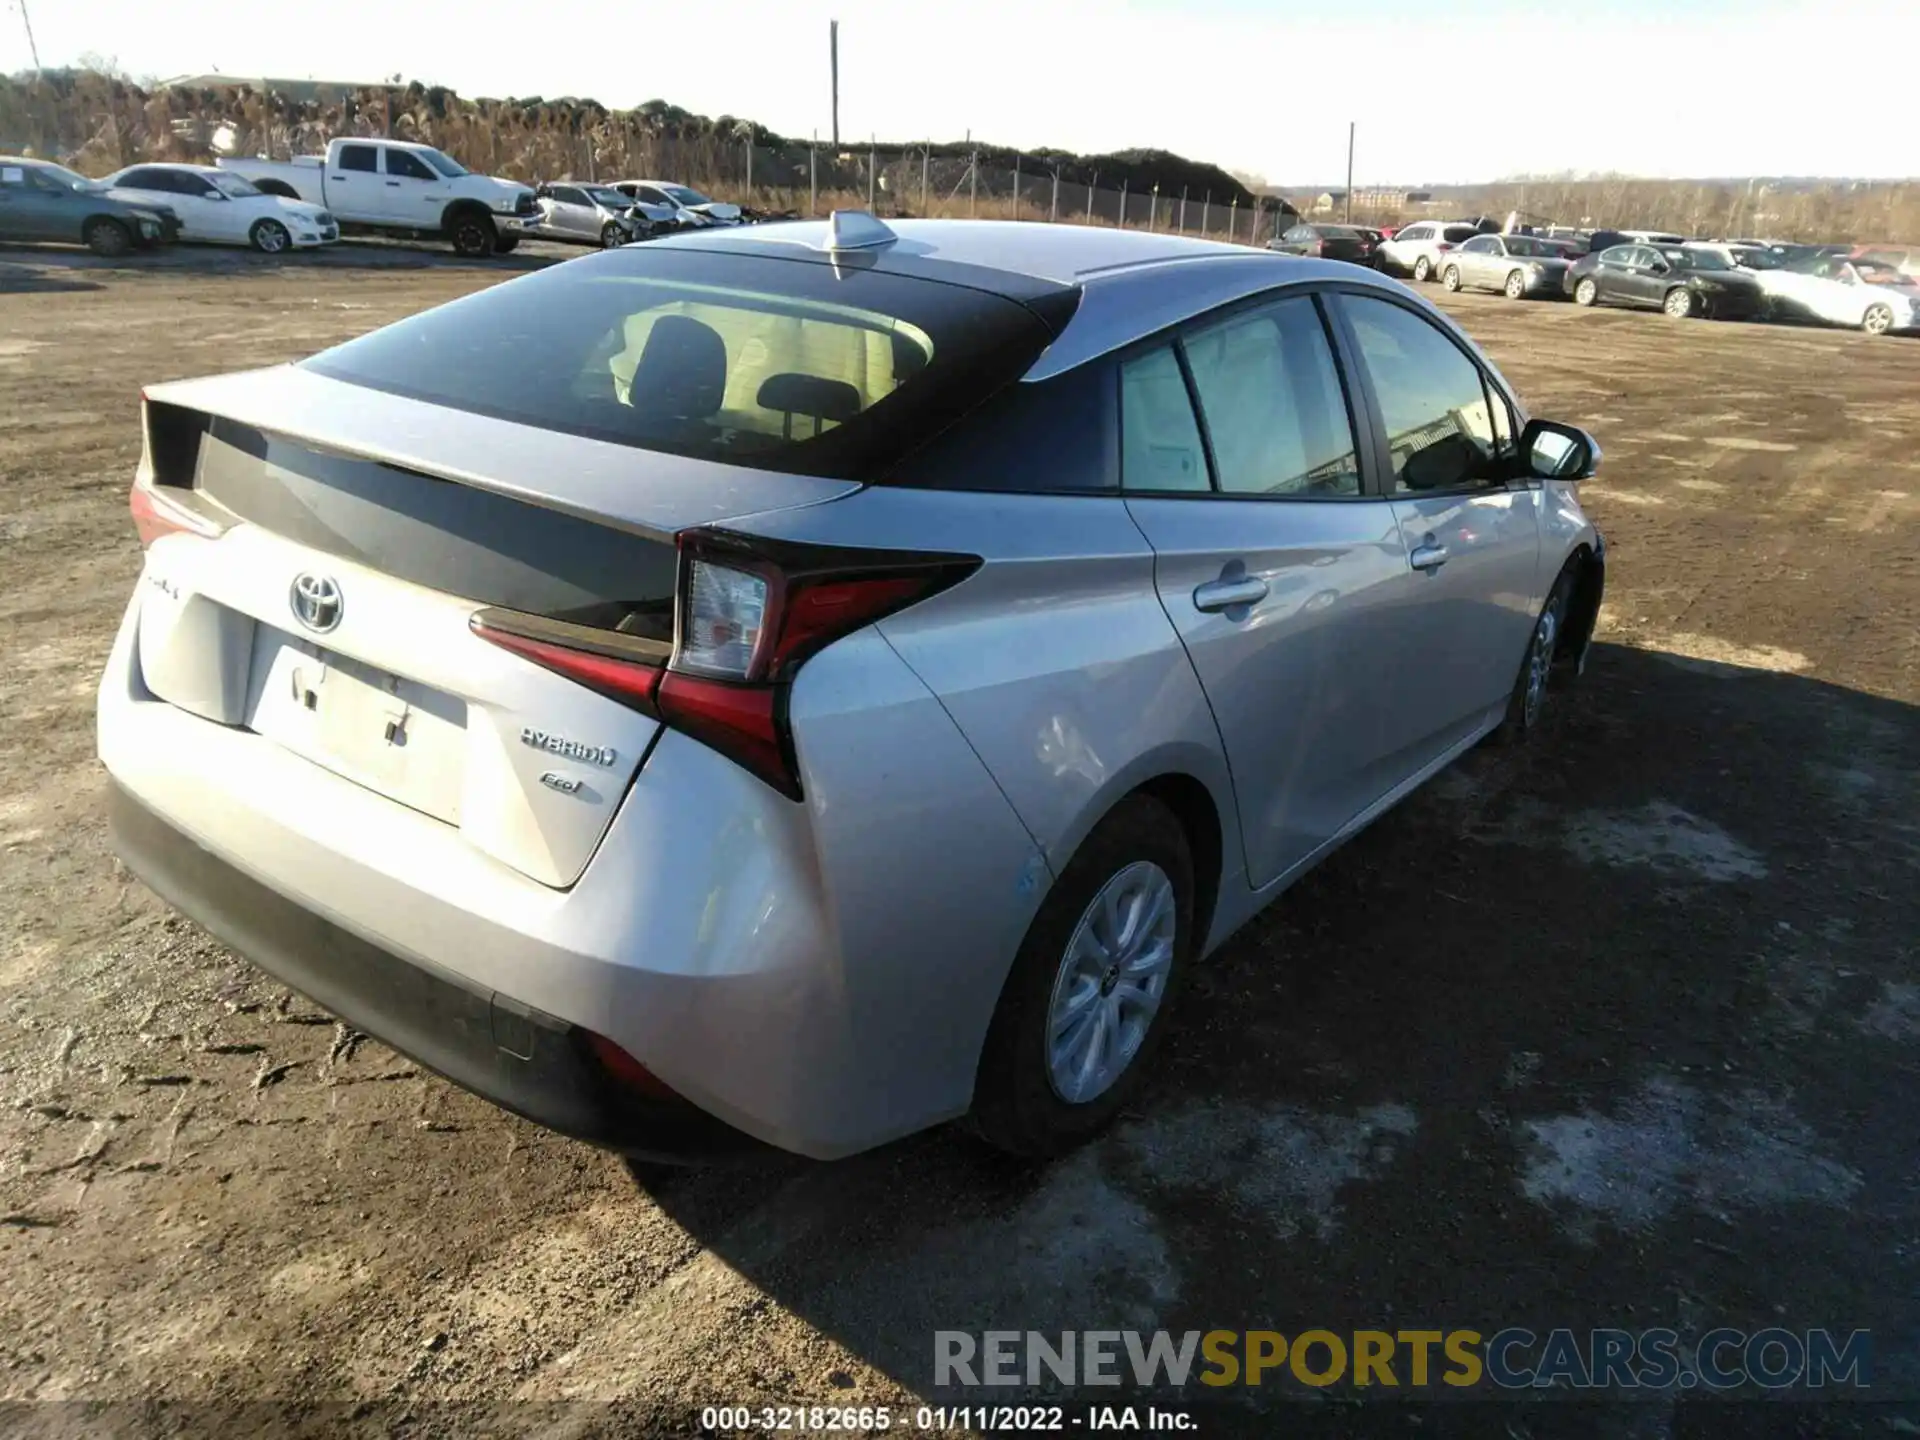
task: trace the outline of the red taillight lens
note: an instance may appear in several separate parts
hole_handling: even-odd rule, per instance
[[[785,686],[736,683],[669,670],[662,679],[656,698],[657,713],[665,723],[727,756],[789,798],[800,799],[801,790],[784,714]]]
[[[1437,251],[1446,252],[1454,248],[1452,244],[1447,242],[1441,242],[1436,245]]]
[[[611,698],[654,714],[654,698],[662,673],[660,661],[619,657],[580,648],[581,641],[570,638],[571,643],[537,637],[512,628],[513,620],[498,611],[483,611],[471,618],[469,627],[482,638]]]
[[[948,587],[978,567],[975,557],[838,549],[769,542],[716,532],[692,532],[681,537],[677,639],[669,660],[666,646],[624,635],[500,610],[479,611],[470,623],[478,636],[659,719],[727,756],[789,798],[802,798],[786,707],[789,684],[803,662],[836,640]]]
[[[587,1048],[604,1073],[625,1089],[653,1098],[678,1100],[682,1098],[617,1043],[599,1033],[582,1029],[578,1033],[584,1040]]]
[[[216,521],[169,499],[155,488],[136,481],[129,495],[130,511],[143,549],[165,535],[183,533],[216,539],[225,528]]]

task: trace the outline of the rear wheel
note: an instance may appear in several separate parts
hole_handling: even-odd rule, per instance
[[[1692,291],[1684,286],[1676,286],[1669,290],[1665,297],[1662,308],[1670,318],[1683,319],[1693,316],[1695,312],[1695,299]]]
[[[1527,285],[1526,277],[1523,271],[1513,270],[1507,278],[1504,287],[1504,293],[1509,299],[1518,300],[1525,298]]]
[[[449,227],[449,238],[455,253],[472,258],[481,258],[494,254],[499,236],[490,217],[478,212],[464,212],[454,218]]]
[[[969,1125],[992,1145],[1015,1154],[1042,1158],[1060,1153],[1089,1138],[1110,1121],[1134,1093],[1159,1043],[1193,938],[1193,863],[1184,832],[1171,811],[1150,796],[1136,795],[1124,801],[1091,832],[1044,900],[1011,967],[983,1049]]]
[[[97,218],[88,223],[82,237],[86,244],[95,254],[108,257],[116,257],[124,255],[133,248],[133,236],[127,228],[116,220]]]
[[[1869,306],[1862,319],[1861,328],[1866,334],[1881,335],[1887,333],[1892,327],[1894,319],[1893,312],[1890,306],[1883,303],[1876,303]]]
[[[501,234],[496,236],[493,250],[497,254],[509,254],[519,246],[521,236]]]
[[[1431,278],[1432,264],[1428,256],[1422,255],[1416,259],[1413,269],[1413,278],[1417,281],[1424,283]]]
[[[263,219],[255,223],[248,234],[252,247],[264,254],[281,254],[292,246],[290,232],[280,222],[270,219]]]
[[[1582,306],[1591,307],[1597,302],[1598,296],[1597,283],[1590,277],[1584,277],[1577,283],[1574,293],[1575,302]]]
[[[1451,292],[1458,292],[1462,287],[1462,280],[1457,265],[1448,265],[1443,272],[1442,281],[1445,289]]]

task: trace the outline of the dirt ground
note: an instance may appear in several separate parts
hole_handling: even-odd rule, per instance
[[[1586,681],[1560,697],[1546,743],[1519,754],[1478,752],[1330,861],[1198,971],[1157,1086],[1115,1134],[1051,1168],[1012,1167],[946,1130],[843,1163],[646,1174],[491,1109],[333,1023],[170,914],[108,855],[92,729],[93,688],[140,559],[127,509],[141,383],[287,360],[542,262],[470,267],[408,250],[355,247],[322,258],[172,257],[141,270],[0,248],[0,727],[0,1402],[0,1429],[140,1434],[281,1427],[384,1433],[695,1434],[701,1405],[750,1401],[911,1406],[931,1394],[936,1329],[1476,1328],[1872,1329],[1874,1405],[1652,1400],[1591,1410],[1564,1396],[1472,1406],[1271,1387],[1175,1396],[1209,1434],[1509,1435],[1920,1434],[1920,966],[1920,341],[1445,296],[1537,411],[1592,428],[1607,458],[1584,498],[1611,542],[1610,594]]]

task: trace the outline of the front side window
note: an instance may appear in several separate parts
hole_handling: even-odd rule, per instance
[[[436,150],[427,150],[420,153],[419,158],[423,160],[434,170],[446,178],[458,178],[471,172],[450,157]]]
[[[575,205],[582,205],[586,203],[580,192],[572,187],[564,186],[554,186],[551,190],[551,199],[560,204]]]
[[[1496,427],[1492,394],[1477,365],[1435,325],[1401,306],[1370,298],[1347,297],[1342,300],[1381,407],[1398,493],[1428,493],[1496,480],[1501,436],[1512,428],[1507,416]]]
[[[377,169],[377,153],[374,147],[362,145],[349,145],[341,147],[338,158],[339,167],[344,171],[363,173],[375,173]]]
[[[407,179],[432,181],[435,177],[434,172],[411,153],[390,148],[386,153],[386,173],[391,176]]]
[[[1201,492],[1211,489],[1205,454],[1192,405],[1175,351],[1171,345],[1158,347],[1123,364],[1121,368],[1122,486],[1127,490]]]
[[[1221,492],[1238,494],[1328,497],[1358,495],[1360,487],[1352,428],[1331,348],[1313,300],[1295,297],[1185,336],[1182,342],[1206,424]]]

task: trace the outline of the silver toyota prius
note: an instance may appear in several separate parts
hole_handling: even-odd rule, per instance
[[[835,1158],[956,1117],[1014,1153],[1058,1153],[1109,1121],[1142,1079],[1190,970],[1329,852],[1484,737],[1533,734],[1549,687],[1582,668],[1603,588],[1605,546],[1574,496],[1599,454],[1583,431],[1532,418],[1470,339],[1406,287],[1355,267],[1161,235],[1017,223],[899,222],[846,212],[826,221],[711,230],[581,258],[452,302],[289,366],[148,388],[132,512],[146,555],[98,696],[116,851],[154,890],[274,977],[458,1084],[554,1129],[636,1155],[696,1156],[769,1147]]]

